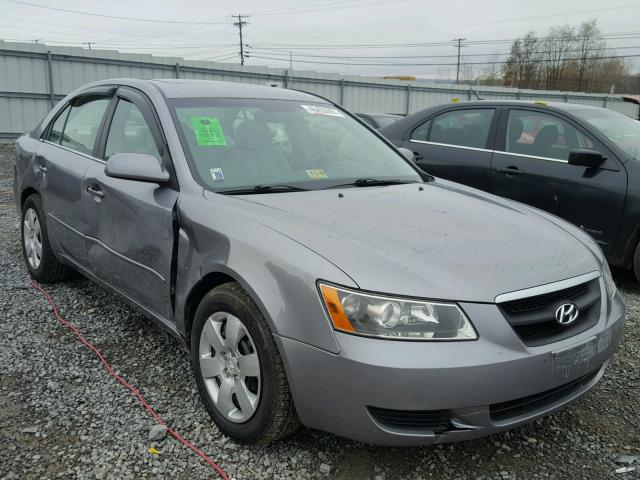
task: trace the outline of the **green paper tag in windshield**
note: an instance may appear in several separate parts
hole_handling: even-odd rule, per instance
[[[196,140],[198,146],[226,146],[227,144],[219,119],[215,117],[207,116],[196,116],[191,118],[191,122]]]

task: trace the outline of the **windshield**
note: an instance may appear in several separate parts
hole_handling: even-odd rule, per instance
[[[391,180],[399,182],[422,182],[421,177],[411,165],[363,126],[330,104],[283,100],[196,98],[174,100],[171,105],[182,143],[191,164],[192,171],[203,185],[212,190],[221,192],[266,185],[291,186],[303,189],[315,189],[350,183],[359,179]]]
[[[615,111],[607,110],[577,109],[572,111],[575,116],[587,122],[600,131],[605,135],[622,150],[631,157],[640,158],[640,122]]]

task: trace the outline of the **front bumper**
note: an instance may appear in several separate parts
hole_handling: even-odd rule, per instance
[[[618,293],[612,301],[604,303],[599,321],[594,327],[571,338],[538,347],[526,347],[493,304],[460,304],[479,331],[479,340],[470,342],[419,342],[380,340],[339,333],[335,333],[342,350],[337,355],[285,337],[275,336],[283,356],[298,415],[306,426],[364,442],[386,445],[417,445],[458,441],[479,437],[526,423],[560,409],[589,391],[600,379],[622,336],[624,321],[624,306]],[[417,428],[405,419],[417,410],[429,419],[436,412],[447,417],[447,429]],[[391,412],[392,418],[403,418],[405,427],[392,426],[372,413],[371,408]]]

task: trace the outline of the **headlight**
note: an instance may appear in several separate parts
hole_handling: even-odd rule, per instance
[[[613,298],[617,291],[617,288],[611,274],[610,268],[606,260],[603,263],[603,278],[605,286],[605,289],[608,295],[608,298]]]
[[[357,291],[321,284],[319,286],[324,303],[334,326],[338,330],[350,333],[396,339],[419,340],[474,340],[478,338],[476,331],[461,309],[455,303],[446,303],[419,301],[361,293]]]

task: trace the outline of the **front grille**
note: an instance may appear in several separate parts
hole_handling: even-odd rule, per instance
[[[544,308],[547,304],[561,300],[570,300],[583,294],[588,288],[588,282],[575,286],[545,294],[530,297],[511,301],[503,303],[500,305],[503,310],[508,313],[513,314]]]
[[[492,421],[504,421],[539,410],[560,400],[569,396],[586,385],[594,379],[600,370],[596,370],[568,383],[552,389],[536,394],[509,401],[496,404],[490,406],[490,413]]]
[[[598,321],[600,309],[600,288],[598,278],[588,282],[564,289],[548,293],[497,304],[507,320],[524,343],[529,346],[538,346],[564,339],[582,332],[594,326]],[[578,308],[580,313],[576,321],[569,325],[560,325],[555,318],[555,310],[565,302],[573,302]]]
[[[411,430],[430,430],[439,433],[443,432],[451,428],[449,411],[445,410],[411,411],[399,410],[392,410],[374,407],[367,407],[372,416],[381,424],[394,429]]]

